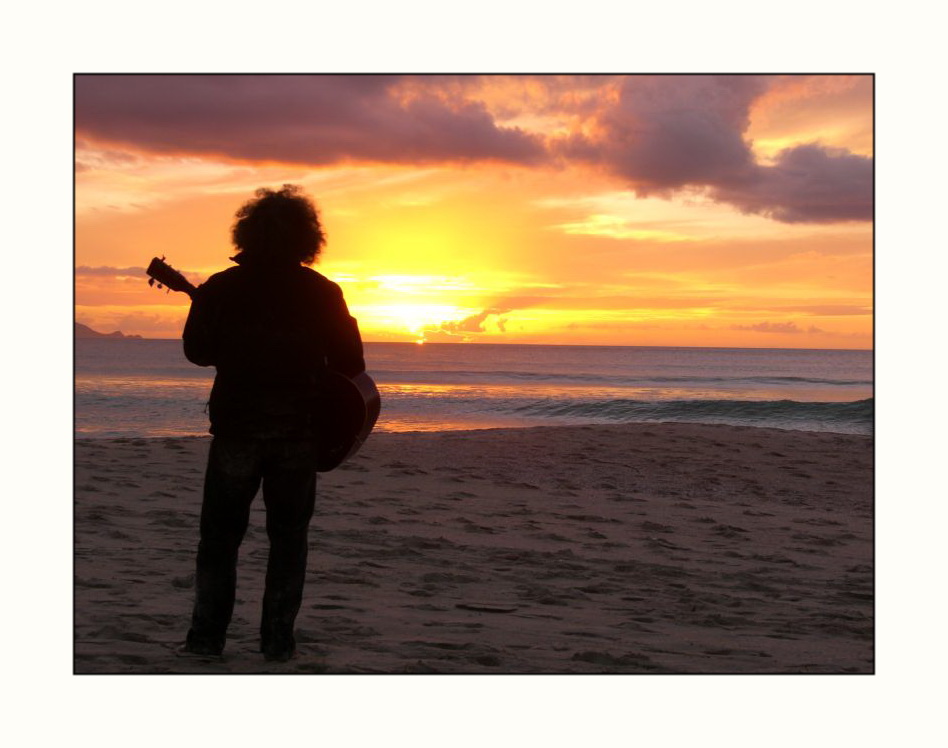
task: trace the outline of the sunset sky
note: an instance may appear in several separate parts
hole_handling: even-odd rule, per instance
[[[340,283],[366,340],[825,348],[871,348],[873,303],[873,81],[871,76],[80,76],[75,77],[75,318],[97,330],[166,338],[179,337],[190,300],[148,287],[143,270],[151,256],[162,256],[196,282],[231,265],[229,232],[235,210],[259,187],[301,184],[319,205],[329,242],[316,269]]]

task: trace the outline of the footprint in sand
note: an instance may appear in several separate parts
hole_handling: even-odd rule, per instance
[[[741,538],[747,540],[746,534],[749,532],[746,529],[735,526],[723,524],[719,524],[712,527],[712,532],[723,537],[730,538]]]
[[[658,670],[659,666],[652,661],[648,656],[642,654],[630,653],[623,655],[615,656],[607,652],[595,651],[584,651],[574,653],[571,659],[595,665],[610,667],[637,667],[647,670]]]
[[[815,517],[814,518],[795,519],[791,522],[799,524],[805,524],[817,526],[840,526],[842,523],[838,521]]]

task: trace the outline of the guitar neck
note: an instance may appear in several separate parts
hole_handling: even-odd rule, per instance
[[[146,274],[150,277],[149,284],[154,285],[157,281],[159,288],[166,287],[171,290],[182,292],[193,298],[195,291],[198,289],[184,277],[181,273],[167,265],[162,258],[160,259],[156,257],[151,262],[146,270]]]
[[[165,283],[162,284],[165,288],[187,294],[192,300],[197,289],[197,287],[185,280],[176,282],[173,286],[169,284]]]
[[[180,288],[172,289],[174,290],[182,292],[186,294],[193,299],[194,294],[197,289],[197,287],[187,282],[187,286],[182,285]]]

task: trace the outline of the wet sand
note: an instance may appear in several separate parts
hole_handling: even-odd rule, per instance
[[[355,460],[319,478],[306,592],[297,625],[300,652],[287,664],[266,663],[257,651],[257,630],[266,559],[262,500],[257,499],[241,554],[235,614],[223,660],[211,662],[177,654],[187,628],[193,592],[193,570],[207,438],[79,440],[75,448],[75,673],[873,673],[873,457],[870,437],[689,424],[616,425],[373,435]]]

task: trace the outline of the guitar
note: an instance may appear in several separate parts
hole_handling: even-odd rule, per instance
[[[317,439],[316,469],[319,473],[331,471],[356,454],[376,424],[380,411],[380,394],[372,378],[365,371],[351,378],[330,369],[326,369],[318,375],[317,394],[314,410],[314,415],[318,423],[325,424],[328,428],[321,429]],[[185,293],[192,298],[197,287],[161,258],[152,259],[146,271],[150,285]]]

